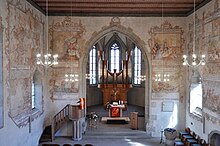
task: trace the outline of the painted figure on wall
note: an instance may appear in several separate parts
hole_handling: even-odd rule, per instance
[[[74,57],[74,59],[79,59],[80,57],[79,46],[77,42],[77,38],[72,37],[72,38],[65,39],[65,43],[64,41],[66,48],[66,54],[72,57]]]
[[[80,20],[73,20],[69,17],[67,16],[61,21],[55,22],[57,21],[53,21],[50,31],[51,31],[51,41],[50,41],[53,47],[53,51],[58,53],[60,57],[59,60],[62,61],[72,60],[73,59],[74,61],[79,60],[79,59],[83,50],[79,50],[83,47],[81,47],[85,41],[82,38],[83,35],[86,30],[85,29],[85,25],[84,27]]]
[[[161,59],[165,58],[169,60],[172,59],[178,59],[179,56],[181,56],[183,43],[184,42],[183,37],[183,33],[182,28],[181,28],[178,26],[173,27],[169,22],[165,21],[162,25],[161,23],[161,27],[156,26],[151,28],[150,32],[151,37],[148,42],[151,49],[151,52],[153,59]]]

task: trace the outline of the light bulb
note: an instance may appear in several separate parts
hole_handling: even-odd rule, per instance
[[[35,55],[39,58],[40,56],[41,58],[41,54],[40,54]]]

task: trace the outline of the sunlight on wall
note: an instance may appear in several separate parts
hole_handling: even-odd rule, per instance
[[[190,98],[190,113],[197,112],[196,109],[199,108],[197,109],[202,109],[202,85],[200,84],[193,84],[191,85]]]
[[[177,103],[174,103],[174,107],[172,115],[170,116],[169,125],[166,127],[172,128],[176,127],[178,122],[178,114]]]
[[[142,144],[138,142],[132,142],[131,139],[127,139],[126,137],[125,141],[127,141],[129,145],[136,146],[147,146],[149,145]]]

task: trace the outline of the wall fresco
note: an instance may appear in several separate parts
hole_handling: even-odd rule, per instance
[[[183,40],[183,29],[178,26],[173,27],[168,21],[165,21],[160,27],[156,26],[152,28],[151,28],[150,32],[151,38],[149,41],[149,45],[151,49],[152,58],[155,59],[178,59],[182,54],[182,49],[184,41]]]
[[[152,87],[153,92],[181,92],[181,97],[184,91],[180,91],[180,83],[183,82],[183,76],[179,70],[181,70],[181,63],[179,58],[182,56],[183,52],[183,46],[184,42],[183,35],[183,31],[181,27],[177,26],[172,26],[170,22],[166,21],[164,21],[159,28],[157,25],[151,28],[149,34],[150,32],[151,37],[148,41],[149,45],[151,49],[152,61],[153,75],[152,73],[153,78],[153,82]],[[170,81],[169,82],[165,82],[161,81],[158,82],[154,81],[154,79],[156,74],[161,74],[161,76],[164,74],[168,74],[171,76],[169,77]],[[176,76],[180,76],[177,79]]]
[[[66,16],[68,17],[64,17],[63,21],[59,22],[55,22],[53,21],[52,25],[49,31],[50,31],[50,46],[52,50],[60,55],[59,58],[61,60],[70,60],[68,59],[78,60],[81,56],[80,52],[81,52],[80,48],[80,44],[83,40],[82,41],[82,36],[85,32],[85,28],[82,24],[80,20],[78,20],[78,22],[73,21],[70,17]]]
[[[53,67],[53,70],[50,71],[50,75],[49,86],[50,97],[52,100],[59,99],[59,100],[72,99],[74,98],[73,94],[76,93],[78,94],[79,90],[79,86],[78,82],[65,82],[65,74],[79,74],[79,69],[80,59],[82,55],[83,50],[81,47],[83,43],[81,43],[86,41],[82,39],[82,37],[86,30],[80,20],[72,20],[71,17],[66,16],[60,21],[55,22],[54,19],[49,29],[50,39],[49,44],[51,52],[52,51],[55,53],[59,54],[59,63],[58,65]],[[66,99],[66,97],[68,93],[68,97]],[[72,98],[71,96],[72,93]],[[58,95],[60,96],[55,96]]]
[[[211,81],[206,81],[203,83],[204,85],[203,98],[204,102],[203,100],[203,105],[204,107],[209,109],[213,112],[220,114],[220,94],[219,90],[220,86],[219,82]]]
[[[43,36],[44,28],[44,24],[41,15],[34,14],[32,10],[20,1],[11,1],[7,2],[7,6],[8,14],[6,24],[7,22],[6,33],[6,48],[7,48],[5,52],[8,60],[6,67],[9,74],[9,78],[7,84],[9,91],[9,97],[7,98],[7,102],[9,106],[9,115],[18,127],[23,126],[28,123],[28,118],[32,109],[31,106],[31,85],[33,73],[36,67],[35,64],[35,58],[34,60],[35,55],[43,49],[43,42],[44,38]]]

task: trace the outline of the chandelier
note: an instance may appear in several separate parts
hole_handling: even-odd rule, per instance
[[[86,76],[86,79],[94,79],[95,77],[95,75],[87,73],[85,76]]]
[[[42,56],[41,54],[38,54],[36,55],[37,59],[37,64],[41,64],[41,65],[45,66],[49,67],[47,66],[57,65],[58,63],[58,56],[57,54],[53,55],[52,56],[49,52],[48,54],[48,44],[49,46],[48,41],[48,15],[49,17],[48,12],[48,0],[46,2],[46,31],[47,47],[47,54],[43,55],[44,56],[42,59],[41,55]]]
[[[77,74],[65,74],[65,81],[67,82],[71,81],[69,82],[75,82],[79,81],[78,77],[80,76]]]
[[[193,42],[193,51],[192,58],[189,60],[193,62],[189,63],[189,61],[187,55],[183,55],[183,61],[182,63],[185,67],[186,65],[192,67],[197,67],[201,65],[205,65],[206,61],[205,63],[205,55],[201,55],[201,58],[197,58],[196,54],[195,53],[195,42],[196,38],[195,33],[196,29],[195,31],[196,27],[195,22],[196,21],[195,14],[195,0],[194,1],[194,25],[193,23],[194,27],[194,31]]]
[[[144,75],[139,75],[141,76],[137,76],[137,80],[144,81],[146,80],[146,76]]]
[[[170,81],[170,76],[167,72],[167,74],[155,74],[155,81],[162,82],[166,82]]]
[[[71,71],[71,73],[67,73],[65,75],[65,81],[68,82],[78,82],[79,81],[78,77],[79,79],[79,74],[75,73],[72,73],[73,72],[72,65],[70,65]],[[71,23],[70,27],[72,28],[70,34],[71,32],[71,38],[72,36],[72,32],[73,28],[71,27],[73,27],[72,22],[72,0],[71,2]],[[71,56],[71,60],[70,60],[72,63],[73,65],[73,59],[72,58],[74,57]]]

